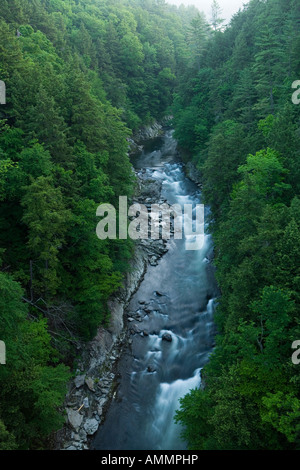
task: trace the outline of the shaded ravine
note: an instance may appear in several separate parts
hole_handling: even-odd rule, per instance
[[[132,298],[128,308],[128,314],[140,314],[143,319],[138,325],[140,333],[136,333],[132,338],[132,344],[125,349],[119,364],[119,386],[106,415],[106,419],[99,429],[92,446],[96,450],[186,450],[186,443],[180,439],[180,427],[174,421],[174,414],[179,404],[179,399],[192,389],[200,386],[201,382],[200,372],[209,359],[213,346],[215,332],[213,318],[216,297],[218,293],[212,266],[209,262],[213,249],[211,236],[206,233],[204,247],[199,251],[186,251],[186,240],[170,240],[168,246],[169,250],[156,266],[150,266],[137,292]],[[171,131],[167,131],[162,139],[154,141],[154,149],[145,150],[133,163],[137,171],[142,170],[148,177],[163,181],[162,197],[170,204],[201,204],[201,194],[198,187],[186,178],[182,164],[176,160],[176,142]],[[172,343],[163,339],[164,334],[171,335]]]

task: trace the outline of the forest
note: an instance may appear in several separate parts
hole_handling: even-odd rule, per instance
[[[222,22],[211,37],[207,35],[206,24],[197,24],[198,51],[174,97],[174,109],[176,136],[180,145],[185,151],[187,160],[193,161],[201,173],[205,203],[210,206],[212,212],[210,222],[215,244],[215,263],[217,280],[221,291],[215,319],[218,331],[215,348],[203,373],[205,388],[191,391],[182,401],[176,419],[184,425],[183,437],[188,441],[190,450],[300,450],[300,368],[292,362],[292,343],[299,339],[300,225],[300,159],[299,150],[300,128],[300,107],[294,103],[292,86],[300,75],[300,4],[298,0],[252,0],[241,12],[234,16],[229,27],[222,31]]]
[[[0,366],[0,450],[43,449],[49,445],[48,437],[62,426],[65,418],[60,410],[79,345],[93,338],[99,325],[107,325],[109,320],[108,299],[118,290],[128,269],[134,246],[130,240],[99,240],[96,236],[96,209],[102,202],[118,206],[119,196],[127,196],[129,203],[135,191],[135,179],[128,153],[128,140],[137,129],[172,114],[176,138],[185,162],[192,162],[200,172],[205,204],[211,208],[210,229],[214,238],[216,274],[221,293],[215,319],[218,331],[215,348],[203,373],[204,388],[193,390],[182,399],[175,420],[183,425],[183,437],[191,450],[300,450],[300,368],[292,362],[292,343],[300,338],[299,312],[300,254],[299,148],[300,128],[300,106],[292,103],[293,83],[300,79],[300,0],[252,0],[225,26],[216,4],[214,17],[210,21],[194,7],[176,7],[159,0],[0,0],[0,79],[6,83],[6,104],[0,106],[0,336],[9,352],[6,366]]]
[[[176,8],[155,0],[0,0],[0,79],[6,83],[6,105],[0,105],[0,239],[1,253],[0,292],[0,338],[7,344],[7,365],[0,368],[1,397],[0,406],[0,449],[37,449],[45,447],[47,437],[61,426],[65,418],[58,410],[64,399],[67,381],[72,373],[78,345],[91,339],[100,325],[106,325],[109,318],[107,300],[120,286],[133,250],[132,242],[120,240],[99,240],[96,236],[96,209],[102,203],[118,204],[119,195],[131,197],[134,190],[134,176],[128,155],[128,139],[136,128],[162,118],[171,104],[176,77],[184,70],[189,51],[186,42],[186,27],[198,11],[194,8]]]

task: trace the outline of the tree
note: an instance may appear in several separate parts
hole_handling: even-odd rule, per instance
[[[29,136],[36,139],[44,145],[45,149],[51,153],[54,162],[59,162],[65,165],[70,162],[71,150],[68,144],[67,135],[67,127],[64,120],[61,116],[53,98],[47,94],[46,90],[41,85],[36,98],[37,104],[29,109],[29,116],[24,126],[27,131]]]
[[[47,330],[47,325],[45,320],[28,321],[28,307],[23,301],[24,293],[20,285],[5,274],[0,273],[0,303],[1,313],[0,324],[1,334],[5,341],[7,349],[7,365],[0,369],[1,400],[0,407],[0,434],[4,441],[0,444],[5,446],[5,450],[19,448],[27,449],[50,434],[54,430],[58,430],[64,420],[58,411],[58,407],[62,404],[66,391],[66,383],[69,378],[68,368],[61,364],[56,367],[48,364],[55,359],[51,345],[51,338]]]
[[[269,110],[269,113],[275,114],[275,94],[276,86],[283,82],[281,65],[284,55],[283,46],[276,36],[275,32],[268,26],[266,26],[257,41],[256,46],[258,50],[255,56],[255,60],[254,69],[256,77],[256,89],[260,100],[256,103],[255,108],[262,113],[262,117],[264,117],[265,110]]]
[[[51,156],[49,152],[45,150],[43,146],[35,141],[31,142],[31,148],[26,148],[21,151],[19,158],[20,160],[19,165],[20,169],[27,175],[35,179],[41,176],[50,176],[53,169],[53,166]]]
[[[58,256],[59,252],[62,247],[70,218],[70,212],[66,209],[60,189],[54,187],[53,181],[51,177],[40,176],[28,187],[21,203],[24,208],[23,222],[28,226],[28,236],[27,245],[30,251],[30,257],[36,264],[36,278],[32,281],[37,291],[47,296],[56,291],[60,281],[57,275],[57,268],[59,261]]]
[[[198,13],[196,17],[192,19],[190,26],[187,33],[188,42],[190,46],[192,54],[197,66],[198,70],[200,69],[201,58],[203,53],[205,49],[208,38],[208,34],[209,32],[207,23],[204,14]]]
[[[292,0],[252,0],[244,11],[237,13],[223,32],[217,30],[217,21],[212,21],[215,30],[200,57],[201,72],[189,68],[182,78],[176,93],[174,108],[176,136],[186,152],[186,160],[197,164],[200,170],[205,200],[211,209],[211,232],[214,238],[216,275],[220,291],[215,317],[217,331],[216,346],[202,372],[205,388],[191,392],[181,400],[181,407],[176,418],[184,427],[183,435],[191,449],[230,450],[254,449],[299,450],[299,369],[291,361],[291,344],[299,335],[299,322],[296,314],[299,310],[299,251],[300,243],[299,232],[300,214],[298,196],[298,152],[299,108],[291,104],[291,84],[299,72],[299,58],[295,52],[299,47],[299,2]],[[202,129],[202,138],[196,143]]]
[[[176,412],[175,421],[183,426],[183,430],[181,434],[184,441],[188,443],[189,450],[208,450],[209,446],[206,443],[213,441],[212,435],[213,429],[209,422],[212,416],[212,401],[209,395],[206,391],[200,389],[190,390],[190,393],[180,400],[180,409]]]
[[[222,29],[222,24],[223,24],[225,20],[221,18],[222,9],[220,7],[217,1],[215,0],[213,0],[213,2],[211,8],[211,24],[213,27],[214,31],[218,31]]]
[[[300,429],[299,421],[300,415],[299,408],[300,404],[300,400],[296,397],[294,393],[285,394],[281,391],[273,394],[269,393],[263,400],[264,408],[262,412],[262,420],[267,423],[268,423],[276,430],[286,436],[289,443],[299,443]]]
[[[3,422],[0,419],[0,450],[3,451],[12,450],[16,450],[17,448],[17,444],[16,444],[14,435],[8,432]]]
[[[225,121],[215,127],[210,140],[210,145],[207,154],[205,162],[202,167],[203,174],[203,178],[205,182],[205,187],[204,194],[208,204],[211,206],[214,212],[227,209],[233,186],[236,181],[236,173],[238,168],[246,159],[248,145],[245,136],[244,129],[242,125],[233,121]],[[218,192],[214,190],[216,184],[218,188]]]

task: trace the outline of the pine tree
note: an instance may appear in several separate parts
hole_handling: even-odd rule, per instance
[[[218,0],[213,0],[213,2],[211,8],[211,24],[214,30],[214,31],[218,31],[222,30],[223,26],[222,26],[225,20],[221,18],[222,9],[220,7],[217,1]]]
[[[283,45],[277,37],[273,29],[267,26],[261,34],[256,44],[258,51],[255,56],[254,70],[256,78],[256,89],[258,94],[259,100],[255,107],[258,111],[269,110],[268,114],[275,114],[276,105],[275,98],[275,94],[276,86],[281,85],[284,81],[284,74],[285,72],[281,65],[284,55]]]
[[[192,55],[196,63],[197,68],[200,69],[201,58],[206,47],[206,44],[209,36],[208,35],[209,30],[204,14],[198,13],[196,17],[192,19],[190,26],[187,32],[188,43],[189,43],[191,49]]]
[[[66,209],[60,188],[55,188],[52,178],[41,176],[34,181],[27,189],[26,193],[21,203],[24,208],[23,222],[28,228],[28,239],[27,243],[30,259],[34,262],[36,267],[35,274],[33,281],[33,289],[39,293],[47,297],[51,294],[55,293],[58,286],[61,281],[58,277],[57,273],[57,269],[59,261],[59,252],[63,245],[70,218],[70,212]]]
[[[70,163],[71,155],[71,150],[68,144],[68,131],[66,123],[61,115],[53,97],[49,96],[45,89],[41,85],[36,97],[36,105],[29,109],[27,115],[28,118],[24,124],[23,127],[27,132],[29,139],[37,139],[51,154],[54,162],[59,162],[66,165],[66,164]]]

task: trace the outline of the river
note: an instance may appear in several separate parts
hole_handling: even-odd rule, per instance
[[[169,249],[157,266],[150,266],[136,294],[132,297],[128,311],[138,311],[145,317],[139,327],[147,332],[149,336],[134,335],[132,344],[124,352],[119,364],[119,384],[114,398],[109,408],[104,422],[99,429],[93,444],[94,450],[186,450],[187,445],[180,437],[180,426],[174,422],[174,414],[179,405],[179,399],[184,396],[192,389],[201,386],[201,371],[207,362],[213,348],[215,331],[213,319],[216,299],[218,292],[213,269],[208,260],[211,256],[213,249],[212,240],[206,226],[204,247],[198,251],[187,251],[185,240],[170,240],[167,245]],[[178,158],[172,130],[167,130],[162,138],[152,141],[133,162],[137,170],[144,169],[150,177],[163,181],[163,197],[170,204],[201,204],[201,193],[198,187],[185,176],[184,169]],[[166,332],[172,336],[172,343],[161,339]],[[210,210],[206,209],[206,220]]]

